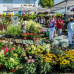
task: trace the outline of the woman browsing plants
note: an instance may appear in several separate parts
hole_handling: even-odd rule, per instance
[[[24,21],[22,25],[23,29],[23,33],[26,33],[26,26],[25,26],[27,22],[26,19],[26,18],[23,19]]]

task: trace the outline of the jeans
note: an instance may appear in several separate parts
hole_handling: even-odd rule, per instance
[[[49,29],[49,38],[50,40],[53,39],[54,31],[54,27],[50,28]]]
[[[43,23],[41,23],[42,25],[43,27]]]
[[[68,32],[69,44],[72,44],[72,39],[73,33]]]
[[[61,36],[62,32],[62,29],[58,29],[58,36]]]

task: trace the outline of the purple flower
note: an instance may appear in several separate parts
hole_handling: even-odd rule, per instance
[[[29,57],[25,57],[25,60],[29,59],[27,58]]]
[[[33,56],[29,56],[30,60],[32,57]]]
[[[33,59],[30,61],[33,63],[36,61]]]
[[[31,60],[28,60],[28,63],[31,63]]]

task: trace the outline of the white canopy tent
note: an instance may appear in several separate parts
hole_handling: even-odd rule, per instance
[[[71,7],[74,6],[74,0],[65,0],[49,8],[51,11],[55,11],[58,10],[66,8],[65,9],[65,25],[66,23],[66,19],[67,11],[67,7]],[[65,31],[66,26],[64,29]]]
[[[39,7],[27,7],[21,6],[23,7],[9,7],[8,6],[7,11],[25,11],[32,12],[30,11],[37,12],[50,12],[50,9]]]
[[[67,7],[71,7],[74,6],[74,0],[65,0],[49,8],[51,11],[54,11],[62,9]]]

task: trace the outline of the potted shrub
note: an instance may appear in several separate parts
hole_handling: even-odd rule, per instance
[[[15,72],[16,71],[16,67],[19,66],[19,61],[17,60],[13,60],[15,59],[11,58],[5,62],[5,66],[10,69],[11,72]]]

